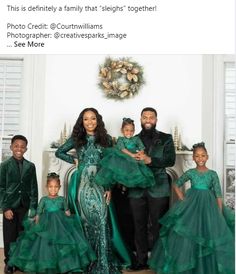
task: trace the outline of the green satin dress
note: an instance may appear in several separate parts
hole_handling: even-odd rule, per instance
[[[176,184],[179,188],[186,182],[190,180],[192,186],[187,192],[183,201],[177,202],[164,216],[160,221],[162,225],[160,232],[160,237],[153,249],[149,263],[150,267],[159,274],[223,274],[234,274],[234,212],[224,206],[222,213],[219,209],[216,198],[222,196],[220,185],[217,173],[213,170],[209,170],[205,172],[200,172],[196,169],[190,169],[177,180]]]
[[[107,206],[104,195],[105,191],[103,187],[96,184],[94,178],[97,172],[99,163],[103,155],[104,148],[97,144],[95,145],[94,136],[87,136],[87,144],[77,150],[77,154],[79,162],[79,166],[72,176],[69,184],[68,195],[70,210],[80,216],[83,226],[85,234],[93,249],[98,259],[90,265],[85,273],[94,274],[115,274],[121,273],[121,269],[131,264],[129,254],[120,236],[117,225],[112,203]],[[70,139],[58,149],[56,156],[71,163],[74,157],[66,153],[74,147],[73,139]]]

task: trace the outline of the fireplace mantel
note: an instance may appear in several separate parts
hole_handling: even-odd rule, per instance
[[[67,188],[67,184],[70,176],[72,172],[71,171],[75,169],[75,165],[71,164],[68,163],[55,157],[55,153],[56,149],[52,148],[51,148],[46,151],[45,152],[45,158],[47,165],[45,168],[47,173],[51,172],[55,172],[60,175],[61,180],[62,184],[61,194],[66,196]],[[176,161],[174,166],[172,167],[167,168],[167,171],[173,181],[174,181],[178,178],[186,171],[194,166],[194,163],[192,159],[192,151],[177,151],[176,154]],[[73,155],[73,150],[71,152]]]

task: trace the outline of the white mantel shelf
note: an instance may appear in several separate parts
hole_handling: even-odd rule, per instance
[[[61,194],[66,196],[68,181],[71,175],[75,168],[76,168],[74,164],[70,164],[55,157],[55,152],[58,148],[50,148],[45,151],[45,164],[46,162],[45,170],[47,173],[51,172],[55,172],[60,175],[61,180],[62,184]],[[193,168],[194,164],[192,157],[192,151],[176,151],[176,161],[174,166],[173,167],[169,167],[168,166],[167,171],[173,181],[174,181],[180,177],[184,172],[191,168]],[[73,149],[72,152],[73,154]]]
[[[181,151],[177,150],[176,153],[176,155],[192,155],[193,153],[193,151],[187,151],[189,150],[183,151]]]
[[[46,167],[46,171],[49,172],[55,172],[59,174],[62,181],[67,179],[68,171],[69,170],[73,169],[74,165],[72,164],[67,163],[55,157],[55,152],[58,148],[50,148],[45,151],[47,163]],[[193,167],[194,163],[192,159],[192,151],[176,151],[176,161],[174,166],[166,169],[168,170],[173,179],[177,178],[180,176],[187,170]],[[73,149],[72,152],[73,154]]]

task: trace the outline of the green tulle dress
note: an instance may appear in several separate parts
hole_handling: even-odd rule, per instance
[[[87,143],[76,151],[79,161],[78,169],[74,172],[69,183],[68,195],[69,207],[76,215],[81,217],[82,224],[84,229],[85,235],[96,255],[97,260],[90,264],[85,273],[94,274],[120,274],[123,268],[125,268],[131,264],[131,259],[123,241],[122,240],[117,225],[112,203],[107,205],[104,195],[105,192],[103,187],[96,184],[94,178],[96,174],[99,163],[103,155],[104,148],[95,143],[95,139],[94,136],[87,136]],[[66,143],[59,148],[56,154],[59,158],[71,163],[73,162],[73,156],[67,153],[69,151],[74,147],[73,139],[69,139]]]
[[[190,179],[191,187],[187,192],[184,200],[176,203],[164,216],[160,221],[162,225],[160,233],[160,237],[153,249],[149,262],[150,268],[160,274],[168,273],[175,274],[179,273],[184,274],[234,274],[234,212],[228,208],[223,207],[223,212],[221,213],[216,201],[216,197],[222,197],[218,176],[216,172],[211,170],[204,172],[200,172],[196,169],[191,169],[178,179],[176,183],[179,187]]]
[[[54,198],[45,197],[41,198],[37,211],[39,217],[39,221],[36,225],[35,222],[29,220],[25,222],[25,230],[11,247],[9,265],[15,266],[27,273],[38,274],[75,273],[82,273],[90,263],[96,259],[95,255],[86,239],[85,239],[80,221],[76,216],[66,216],[65,212],[68,208],[64,197],[59,196]]]
[[[95,178],[96,183],[105,187],[109,187],[117,183],[121,183],[123,185],[127,187],[136,187],[145,188],[153,186],[155,184],[155,180],[152,172],[146,165],[143,161],[138,161],[126,154],[121,151],[123,149],[127,149],[132,153],[136,153],[137,151],[144,150],[144,146],[138,135],[130,138],[120,137],[118,138],[116,147],[106,149],[104,153],[104,158],[99,162],[100,168]]]

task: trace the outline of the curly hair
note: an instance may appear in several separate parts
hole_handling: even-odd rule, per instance
[[[135,121],[130,118],[123,118],[121,129],[122,128],[123,130],[124,126],[129,125],[133,125],[133,127],[135,127],[134,122]]]
[[[197,143],[192,146],[193,153],[195,153],[198,148],[203,148],[201,149],[205,150],[206,154],[207,152],[207,148],[206,150],[205,143],[203,142],[199,142],[201,143]]]
[[[73,128],[72,134],[71,136],[75,144],[75,147],[78,148],[86,144],[87,143],[87,139],[86,138],[87,134],[83,124],[83,118],[85,113],[89,111],[93,112],[96,116],[97,122],[97,128],[96,126],[94,137],[95,135],[95,143],[100,145],[104,147],[108,147],[110,144],[109,139],[109,135],[107,134],[107,130],[105,129],[105,125],[103,121],[102,117],[95,108],[89,107],[91,108],[85,108],[80,114]]]
[[[60,178],[58,174],[54,172],[50,172],[52,173],[48,173],[47,178],[46,185],[48,185],[50,181],[54,180],[58,182],[58,185],[60,185]]]

